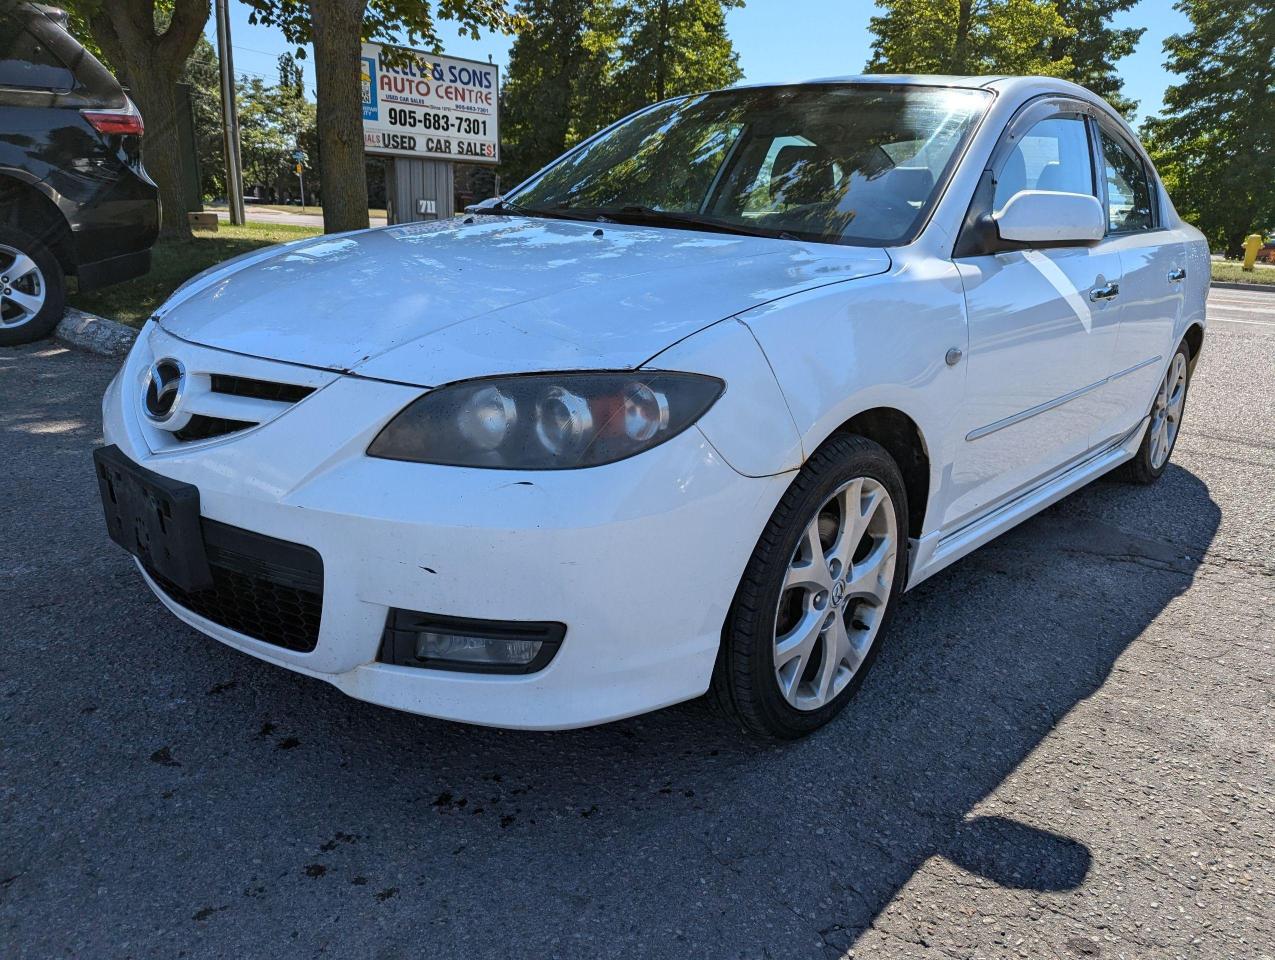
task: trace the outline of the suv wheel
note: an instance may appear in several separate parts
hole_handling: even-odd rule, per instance
[[[7,346],[31,342],[49,335],[63,316],[65,308],[65,284],[63,271],[56,258],[46,246],[33,236],[17,228],[0,225],[0,345]]]
[[[762,736],[789,739],[805,735],[833,719],[860,686],[879,649],[879,638],[906,577],[908,504],[900,471],[891,456],[878,444],[858,436],[842,435],[831,438],[807,462],[776,508],[751,557],[727,619],[711,689],[719,705],[749,732]]]

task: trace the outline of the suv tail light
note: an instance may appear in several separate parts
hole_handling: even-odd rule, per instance
[[[102,135],[124,135],[141,136],[144,131],[143,118],[130,99],[126,107],[115,109],[104,109],[82,110],[82,116]]]

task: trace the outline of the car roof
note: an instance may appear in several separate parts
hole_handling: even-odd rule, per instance
[[[1069,81],[1045,76],[912,74],[860,74],[822,77],[798,81],[741,84],[742,88],[756,88],[806,85],[813,84],[900,85],[934,86],[992,90],[999,94],[1021,95],[1027,97],[1047,93],[1058,93],[1076,96],[1105,106],[1105,102],[1089,90]]]
[[[727,89],[754,89],[823,84],[921,86],[987,90],[1019,104],[1037,96],[1055,94],[1071,96],[1098,106],[1114,119],[1127,127],[1127,123],[1106,101],[1088,89],[1070,81],[1052,77],[1040,76],[985,75],[971,76],[929,74],[861,74],[824,77],[798,81],[749,83]]]

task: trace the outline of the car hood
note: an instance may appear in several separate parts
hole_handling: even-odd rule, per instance
[[[262,250],[214,268],[179,290],[155,315],[163,329],[188,341],[245,354],[424,386],[488,374],[592,368],[635,368],[671,344],[715,322],[768,301],[819,286],[886,271],[891,262],[884,250],[629,225],[499,216],[476,216],[326,236]]]

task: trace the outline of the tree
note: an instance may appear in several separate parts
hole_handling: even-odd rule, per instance
[[[1190,18],[1191,30],[1165,39],[1166,67],[1183,79],[1166,90],[1164,114],[1145,123],[1143,133],[1149,149],[1181,213],[1203,231],[1213,247],[1238,257],[1245,234],[1275,226],[1275,184],[1270,161],[1275,154],[1275,0],[1179,0],[1175,7]]]
[[[299,67],[291,56],[286,54],[279,59],[279,83],[271,87],[255,76],[242,79],[238,97],[242,161],[245,184],[261,184],[277,192],[281,184],[285,190],[295,184],[293,155],[315,126],[316,107],[305,98]]]
[[[725,26],[726,9],[741,6],[744,0],[520,0],[516,9],[525,22],[515,41],[502,97],[503,173],[516,183],[598,129],[647,104],[681,94],[729,86],[743,76]]]
[[[244,0],[253,8],[252,21],[280,27],[290,43],[314,45],[321,174],[327,187],[324,196],[324,228],[328,233],[368,227],[367,187],[362,130],[362,105],[359,69],[360,41],[392,42],[401,36],[408,46],[439,50],[435,16],[455,22],[462,33],[477,38],[483,28],[511,32],[518,19],[506,9],[504,0],[284,0]]]
[[[1067,36],[1056,36],[1050,44],[1050,57],[1056,61],[1071,60],[1071,72],[1062,75],[1101,96],[1127,117],[1132,117],[1138,104],[1122,95],[1123,81],[1115,67],[1116,62],[1133,53],[1146,28],[1113,28],[1110,22],[1116,14],[1132,9],[1140,0],[1056,0],[1058,12],[1062,19],[1074,32]]]
[[[742,78],[737,56],[726,30],[726,9],[743,6],[743,0],[630,0],[620,7],[621,34],[615,83],[619,98],[616,115],[621,116],[648,104],[681,94],[729,86]]]
[[[600,0],[519,0],[515,9],[525,22],[511,46],[509,67],[501,95],[502,173],[511,185],[523,179],[560,154],[582,135],[576,122],[582,100],[601,97],[610,44],[596,42],[592,36],[605,3]]]
[[[1004,74],[1039,74],[1066,77],[1074,68],[1068,52],[1054,53],[1054,44],[1061,38],[1071,38],[1076,31],[1066,23],[1052,0],[880,0],[878,6],[884,12],[870,19],[870,29],[875,35],[868,71],[876,73]]]
[[[201,194],[206,198],[222,197],[226,194],[224,159],[224,134],[220,93],[219,59],[215,49],[205,36],[201,35],[183,70],[181,82],[189,84],[196,151],[199,165]]]
[[[147,168],[159,188],[162,207],[161,231],[165,236],[190,237],[182,181],[176,86],[210,16],[210,0],[169,0],[161,4],[154,0],[76,0],[65,5],[87,26],[93,41],[115,69],[141,111],[145,121],[144,155]]]

